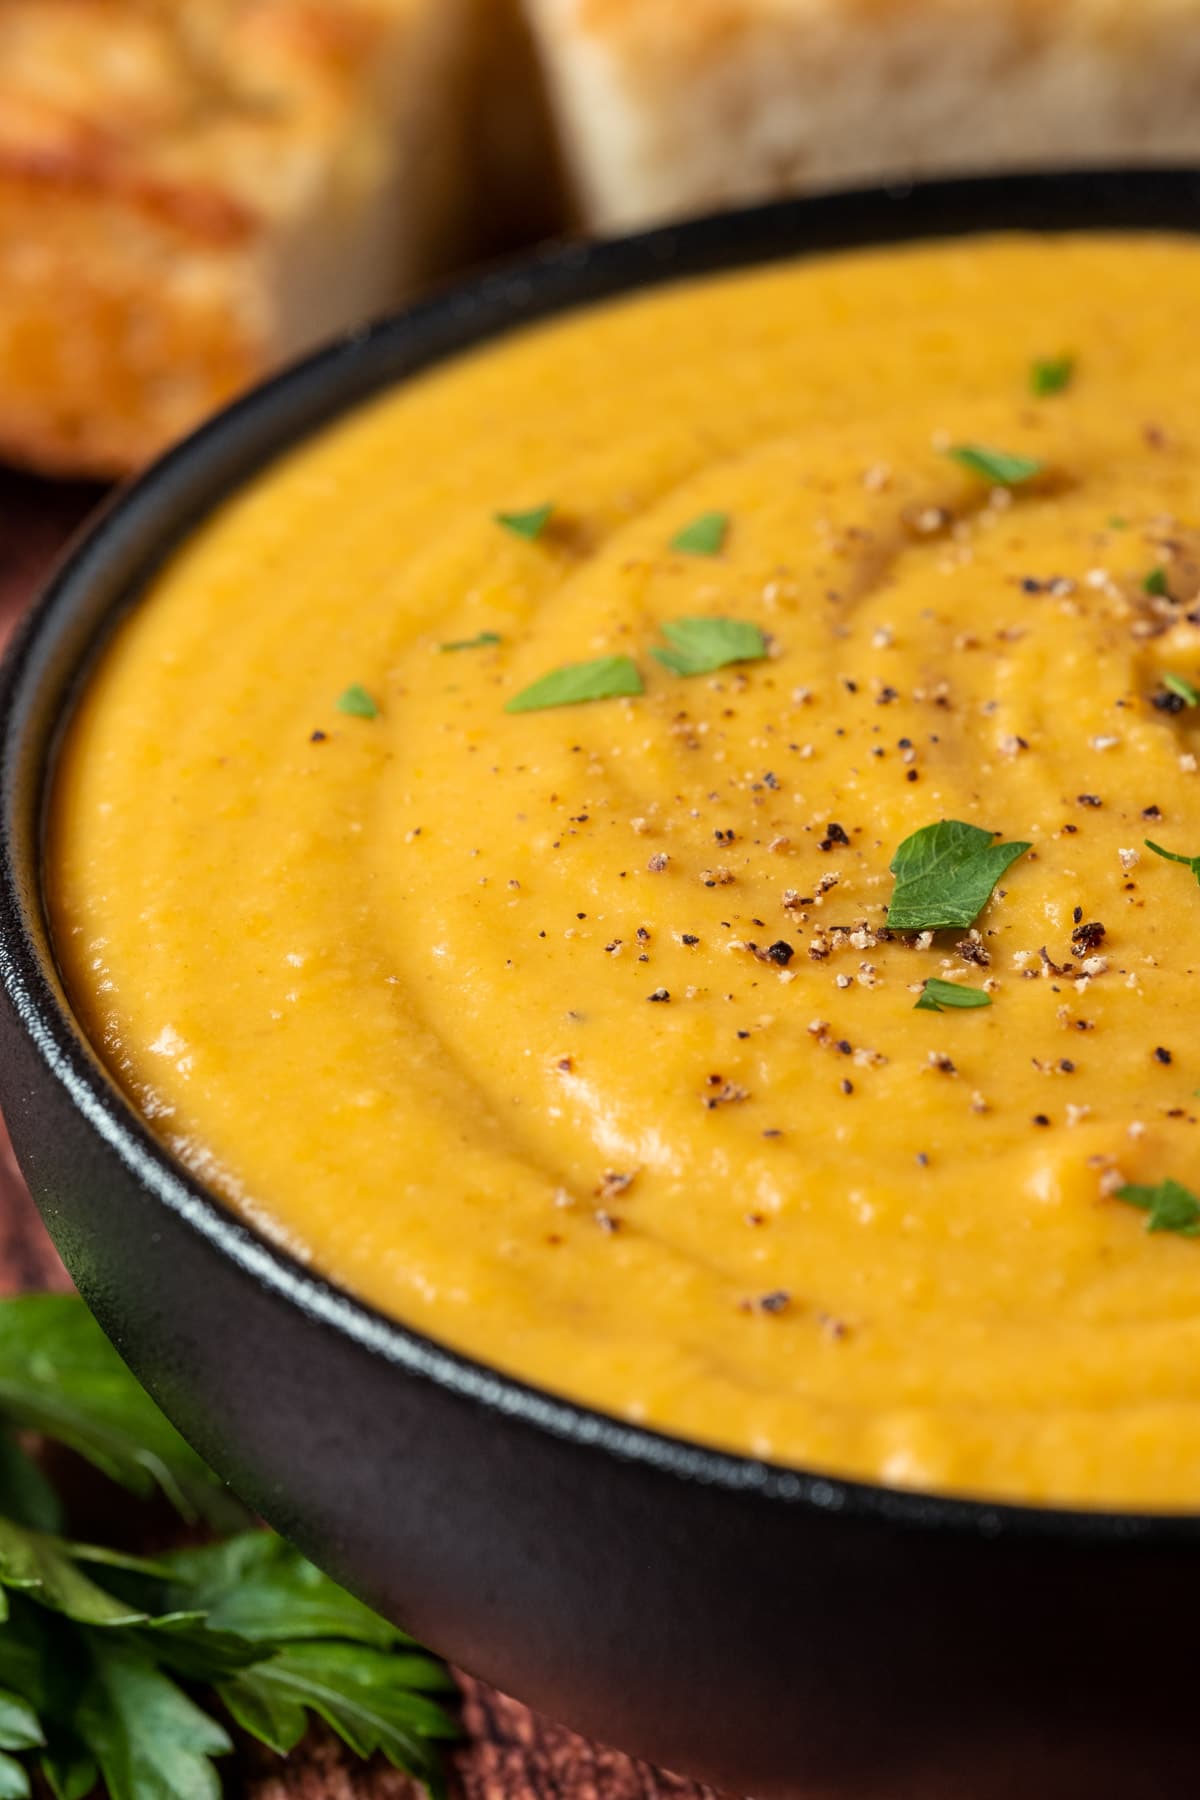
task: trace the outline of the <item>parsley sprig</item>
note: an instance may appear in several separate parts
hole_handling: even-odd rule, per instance
[[[27,1432],[63,1443],[138,1497],[161,1492],[188,1521],[245,1528],[247,1516],[141,1391],[77,1298],[36,1294],[0,1302],[0,1800],[26,1800],[36,1770],[57,1800],[82,1800],[101,1781],[113,1800],[216,1800],[221,1790],[213,1760],[233,1749],[229,1732],[212,1707],[282,1755],[293,1749],[317,1714],[361,1757],[380,1753],[439,1795],[444,1791],[440,1745],[458,1732],[438,1698],[454,1687],[443,1665],[338,1587],[274,1534],[253,1529],[149,1559],[73,1540],[58,1492],[26,1447]]]
[[[1200,885],[1200,856],[1190,856],[1169,850],[1147,838],[1144,842],[1145,846],[1161,859],[1179,864],[1190,869]]]
[[[887,917],[889,929],[919,930],[971,926],[988,901],[997,882],[1011,864],[1031,849],[1030,842],[996,843],[994,833],[960,820],[942,820],[921,828],[900,842],[889,868],[896,881]]]
[[[1200,1201],[1182,1184],[1171,1177],[1153,1185],[1126,1184],[1116,1190],[1116,1199],[1139,1208],[1148,1214],[1145,1230],[1150,1233],[1166,1232],[1189,1237],[1200,1236]]]

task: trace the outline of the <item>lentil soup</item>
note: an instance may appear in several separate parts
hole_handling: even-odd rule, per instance
[[[1200,954],[1200,377],[1193,352],[1200,246],[1166,235],[998,237],[793,262],[662,289],[516,334],[381,397],[275,464],[187,542],[107,647],[68,732],[49,825],[47,885],[58,951],[74,1003],[112,1071],[170,1149],[245,1218],[366,1300],[465,1353],[626,1419],[761,1457],[903,1485],[1045,1502],[1186,1507],[1200,1503],[1200,1219],[1195,1170],[1200,1056],[1194,973]]]

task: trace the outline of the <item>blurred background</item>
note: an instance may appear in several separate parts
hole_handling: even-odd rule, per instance
[[[130,473],[248,383],[327,336],[400,303],[431,282],[553,234],[618,231],[763,196],[961,171],[1200,159],[1200,0],[0,0],[0,466],[100,484]],[[56,522],[66,502],[43,501]]]

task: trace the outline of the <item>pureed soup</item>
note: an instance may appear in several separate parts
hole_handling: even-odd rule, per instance
[[[1200,964],[1200,245],[1134,235],[993,238],[800,262],[662,289],[518,334],[381,397],[272,467],[190,540],[106,649],[71,727],[54,794],[46,881],[69,990],[103,1057],[169,1149],[251,1223],[364,1299],[465,1353],[619,1416],[740,1452],[901,1485],[1046,1501],[1180,1507],[1200,1503],[1200,1046],[1194,969]]]

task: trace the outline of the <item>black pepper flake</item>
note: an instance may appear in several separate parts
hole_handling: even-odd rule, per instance
[[[669,856],[663,852],[658,852],[651,856],[647,863],[647,871],[656,873],[664,871],[669,866]]]
[[[780,939],[767,948],[765,954],[767,959],[782,967],[786,967],[790,962],[794,954],[793,947],[784,940]]]
[[[775,1290],[759,1298],[755,1303],[756,1310],[772,1315],[784,1312],[791,1303],[791,1296],[786,1290]]]
[[[310,735],[310,742],[315,743],[321,743],[327,741],[327,734],[324,730],[314,729]]]
[[[713,833],[714,840],[720,844],[732,844],[736,838],[736,831],[732,828],[723,829],[718,827]]]
[[[840,1084],[841,1092],[848,1096],[853,1094],[854,1090],[853,1083],[848,1079],[843,1078]]]
[[[1100,921],[1090,921],[1077,925],[1072,932],[1072,945],[1078,955],[1093,952],[1103,941],[1106,935],[1106,927]]]
[[[1103,805],[1102,798],[1093,794],[1078,794],[1077,801],[1080,805],[1093,808],[1099,808]]]
[[[617,1216],[613,1215],[602,1209],[597,1209],[594,1215],[597,1225],[607,1234],[614,1235],[621,1230],[623,1221]]]
[[[776,792],[781,786],[777,777],[772,771],[765,771],[763,777],[763,784],[769,789]]]
[[[1047,1115],[1039,1113],[1033,1116],[1032,1123],[1037,1126],[1042,1127],[1046,1127],[1051,1124],[1051,1120]]]
[[[1078,924],[1082,921],[1083,915],[1083,911],[1082,907],[1077,905],[1073,909],[1073,923]]]
[[[687,946],[695,946],[700,942],[699,937],[693,934],[687,933],[682,933],[680,941]]]
[[[1187,703],[1181,695],[1167,690],[1160,690],[1151,696],[1151,705],[1157,710],[1166,714],[1175,715],[1185,710]]]
[[[845,1055],[850,1055],[854,1052],[851,1043],[847,1040],[843,1039],[836,1043],[836,1047],[839,1052]]]
[[[783,1131],[779,1128],[765,1128],[761,1134],[764,1139],[777,1139],[783,1137]]]
[[[1171,1051],[1161,1046],[1157,1046],[1154,1051],[1155,1060],[1162,1065],[1170,1065],[1173,1060]]]
[[[1142,809],[1141,817],[1145,820],[1155,820],[1161,818],[1162,814],[1160,809],[1157,804],[1152,804]]]
[[[636,936],[639,942],[645,943],[649,941],[651,934],[648,928],[640,925],[636,929]]]
[[[919,780],[919,773],[917,769],[913,768],[909,768],[906,773],[906,780],[911,783],[915,782]]]
[[[670,1001],[671,997],[669,990],[662,988],[658,988],[646,997],[650,1003],[665,1003]]]
[[[820,844],[821,850],[827,850],[834,844],[845,846],[849,846],[850,840],[843,826],[834,820],[827,824],[825,837]]]

